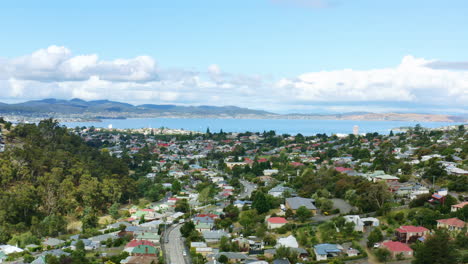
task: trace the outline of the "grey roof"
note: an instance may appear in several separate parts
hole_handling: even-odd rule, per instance
[[[279,192],[283,193],[283,192],[287,191],[291,192],[295,192],[294,191],[292,188],[283,186],[284,185],[279,185],[271,189],[268,193]]]
[[[248,256],[244,254],[236,252],[221,252],[214,254],[210,255],[210,256],[216,258],[214,259],[218,259],[221,255],[225,255],[228,259],[239,259],[243,260],[248,259]]]
[[[88,238],[91,240],[95,242],[100,242],[105,241],[109,238],[113,239],[117,239],[118,238],[117,234],[113,233],[108,233],[110,234],[105,234],[92,237]]]
[[[219,230],[215,231],[203,231],[202,234],[205,239],[220,239],[224,236],[229,237],[230,235],[226,232],[222,230]]]
[[[290,261],[287,259],[276,259],[271,263],[276,264],[290,264]]]
[[[61,244],[66,243],[64,242],[66,241],[55,238],[46,238],[42,243],[42,244],[50,246],[57,246]]]
[[[290,198],[286,198],[286,201],[293,210],[297,210],[299,207],[304,206],[308,209],[311,210],[315,210],[317,209],[315,205],[314,204],[315,200],[313,199],[298,197],[294,197]]]
[[[121,225],[123,225],[127,227],[128,226],[129,226],[133,225],[128,222],[123,221],[121,222],[117,222],[109,225],[106,227],[110,229],[113,228],[120,228]]]
[[[56,249],[54,250],[45,251],[39,255],[42,256],[51,255],[55,256],[60,257],[58,256],[64,255],[68,256],[71,254],[60,249]]]

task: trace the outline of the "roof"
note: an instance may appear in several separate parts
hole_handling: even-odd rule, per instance
[[[202,234],[205,239],[221,239],[221,237],[226,236],[226,237],[230,237],[230,235],[224,231],[220,230],[216,230],[218,231],[203,231]]]
[[[400,228],[396,229],[398,232],[403,233],[415,233],[426,232],[430,231],[426,228],[421,226],[415,226],[409,225],[411,226],[400,226]]]
[[[302,206],[304,206],[308,209],[311,210],[315,210],[317,209],[314,204],[315,200],[313,199],[298,197],[293,197],[291,198],[286,198],[286,202],[288,203],[291,208],[291,209],[295,210]]]
[[[291,248],[298,248],[299,246],[299,245],[295,237],[291,235],[290,236],[281,238],[278,239],[276,247],[279,248],[277,247],[283,246]]]
[[[288,259],[275,259],[273,262],[273,264],[290,264],[290,263]]]
[[[277,224],[285,224],[289,222],[284,218],[282,217],[272,217],[266,220],[270,223]]]
[[[153,246],[153,247],[155,246],[152,242],[145,240],[134,240],[130,241],[130,242],[126,244],[125,248],[134,247],[136,247],[140,245],[144,245]]]
[[[337,253],[341,252],[341,250],[337,244],[330,244],[326,243],[324,244],[319,244],[314,246],[314,248],[315,252],[319,255],[326,255],[329,253]]]
[[[23,252],[24,250],[18,247],[9,245],[0,245],[0,251],[4,252],[6,255],[19,252]]]
[[[335,170],[339,172],[351,171],[352,169],[351,168],[339,167],[335,167]]]
[[[383,242],[382,245],[389,250],[393,252],[408,252],[406,251],[412,252],[413,250],[406,244],[400,242],[392,241],[386,241],[388,242]]]
[[[248,258],[248,256],[244,254],[236,252],[219,252],[219,253],[212,255],[216,258],[214,259],[220,259],[218,258],[222,255],[224,255],[229,259],[239,259],[244,260]]]
[[[457,208],[462,208],[467,205],[468,205],[468,202],[461,202],[461,203],[453,205],[451,206]]]
[[[157,251],[155,247],[154,246],[144,245],[138,245],[138,246],[133,248],[132,253],[135,254],[157,254]]]
[[[439,223],[445,224],[447,225],[461,228],[465,227],[465,226],[467,223],[457,218],[450,218],[448,219],[441,219],[436,221]]]
[[[59,245],[63,243],[66,243],[64,242],[66,241],[55,238],[47,238],[41,243],[43,244],[51,246],[55,246]]]

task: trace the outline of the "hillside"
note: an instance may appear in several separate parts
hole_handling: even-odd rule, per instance
[[[77,135],[72,134],[52,120],[45,120],[37,124],[20,124],[7,134],[6,139],[7,150],[0,154],[0,214],[0,244],[5,243],[15,234],[30,231],[38,237],[55,235],[65,232],[66,225],[65,216],[80,219],[85,222],[95,219],[96,213],[106,211],[111,204],[126,201],[133,196],[136,189],[134,180],[128,176],[128,167],[123,161],[88,145]]]

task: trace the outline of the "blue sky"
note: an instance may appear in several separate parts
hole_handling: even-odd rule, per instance
[[[114,95],[133,103],[162,103],[236,105],[284,112],[299,111],[305,112],[362,110],[368,108],[372,111],[413,111],[466,113],[467,98],[468,24],[468,1],[437,1],[293,0],[254,0],[104,1],[18,1],[3,2],[0,11],[0,89],[8,91],[0,96],[0,101],[14,101],[52,97],[68,98],[74,96],[90,99],[114,98],[108,91],[119,91]],[[64,62],[71,58],[91,54],[98,56],[93,65],[86,64],[86,72],[70,72],[62,67]],[[122,80],[104,76],[111,71],[119,74],[140,71],[143,75]],[[62,57],[49,64],[40,64],[49,59],[54,47],[64,48],[59,51]],[[434,100],[426,96],[428,92],[438,94],[451,94],[447,98]],[[432,83],[422,83],[418,80],[409,80],[416,70],[417,78],[432,79]],[[147,56],[152,62],[131,61],[139,56]],[[384,96],[379,95],[375,84],[385,87]],[[128,67],[124,69],[117,59],[123,59]],[[440,68],[425,66],[432,63],[445,66]],[[40,50],[46,51],[40,56],[32,56]],[[261,97],[271,92],[270,98]],[[349,99],[338,98],[345,94]],[[463,65],[454,69],[453,64]],[[283,98],[289,94],[292,98]]]

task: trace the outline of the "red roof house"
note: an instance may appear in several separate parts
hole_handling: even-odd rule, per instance
[[[155,247],[155,246],[152,242],[145,240],[134,240],[130,241],[130,242],[126,244],[125,248],[132,248],[136,247],[140,245],[146,245]]]
[[[461,231],[466,225],[467,227],[467,223],[457,218],[450,218],[448,219],[443,219],[437,220],[437,228],[445,228],[452,231]]]
[[[451,206],[451,211],[454,212],[455,212],[465,207],[466,206],[468,206],[468,202],[462,202],[458,204],[456,204]]]
[[[406,258],[411,258],[413,255],[413,250],[406,244],[400,242],[392,241],[382,242],[382,247],[387,249],[390,251],[393,258],[394,258],[398,257],[396,256],[401,254]]]
[[[430,232],[427,228],[420,226],[415,226],[409,225],[411,226],[401,226],[397,229],[396,230],[396,234],[398,241],[405,243],[410,243],[416,241],[417,239],[426,235]]]
[[[281,217],[271,217],[267,219],[267,224],[269,229],[272,229],[279,228],[288,223],[288,222],[285,218]]]

